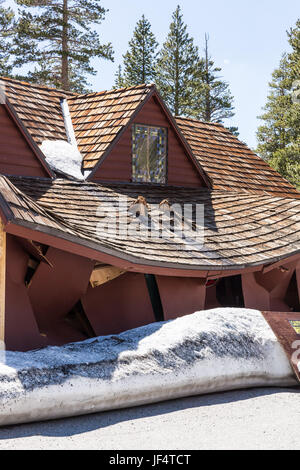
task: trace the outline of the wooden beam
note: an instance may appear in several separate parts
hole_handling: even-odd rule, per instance
[[[101,285],[118,277],[126,272],[126,271],[114,266],[106,265],[102,266],[96,266],[96,267],[93,271],[90,278],[90,284],[91,284],[93,288]]]
[[[2,221],[0,221],[0,341],[5,342],[5,303],[6,281],[5,283],[6,275],[6,234],[4,230],[4,225]]]
[[[31,255],[35,258],[47,264],[52,268],[53,268],[53,266],[51,262],[44,256],[42,251],[41,246],[31,240],[23,239],[25,238],[18,237],[18,241],[29,255]]]
[[[294,255],[276,262],[275,263],[264,266],[263,271],[262,269],[263,274],[267,273],[272,270],[278,268],[279,268],[282,266],[284,267],[285,265],[297,260],[299,260],[300,262],[300,254],[295,254],[297,255]]]

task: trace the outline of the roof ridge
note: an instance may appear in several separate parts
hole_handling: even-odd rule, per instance
[[[227,131],[229,130],[221,123],[212,122],[208,121],[203,121],[195,118],[180,116],[174,116],[176,120],[178,119],[183,120],[195,122],[197,123],[210,125],[217,126],[221,127]]]
[[[8,81],[9,82],[18,83],[25,86],[38,88],[52,91],[61,92],[65,94],[73,95],[72,98],[79,98],[83,97],[99,95],[109,93],[117,93],[122,91],[143,88],[151,88],[155,87],[155,83],[145,84],[147,83],[120,88],[116,89],[104,90],[98,92],[82,93],[78,93],[61,89],[60,88],[52,87],[31,82],[28,82],[9,77],[0,76],[0,80]]]
[[[156,86],[153,84],[140,84],[142,85],[137,85],[129,87],[125,87],[117,89],[105,90],[99,92],[95,92],[80,94],[76,94],[78,95],[68,98],[69,99],[78,99],[96,96],[108,94],[118,93],[129,90],[141,89],[145,89],[149,88],[150,89]]]
[[[24,86],[37,88],[46,90],[51,91],[61,92],[61,93],[73,95],[78,95],[78,93],[72,92],[57,88],[39,84],[28,82],[16,79],[13,78],[0,76],[0,80],[4,80],[6,81],[20,84]]]

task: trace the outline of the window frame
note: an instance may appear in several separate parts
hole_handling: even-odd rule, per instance
[[[153,124],[138,123],[134,123],[132,124],[131,135],[131,182],[135,184],[157,185],[164,186],[168,184],[168,152],[169,148],[168,143],[168,127],[164,126],[161,126]],[[135,130],[136,126],[144,127],[149,128],[163,129],[165,130],[166,138],[166,142],[165,165],[165,180],[163,183],[159,182],[143,181],[133,181],[133,156],[134,154],[133,149]]]

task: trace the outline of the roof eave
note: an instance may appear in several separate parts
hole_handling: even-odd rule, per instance
[[[113,265],[128,271],[160,275],[188,277],[203,277],[207,278],[228,276],[232,273],[243,272],[263,271],[264,268],[278,262],[287,263],[291,258],[300,260],[300,249],[286,255],[273,257],[260,262],[245,264],[225,265],[221,266],[193,265],[195,266],[166,262],[160,262],[148,260],[141,258],[139,259],[131,255],[102,246],[98,243],[90,240],[82,239],[74,235],[67,233],[39,224],[17,219],[13,217],[6,217],[4,224],[4,229],[7,233],[51,246],[69,252],[98,261]],[[1,209],[4,204],[1,204],[3,197],[0,200]]]

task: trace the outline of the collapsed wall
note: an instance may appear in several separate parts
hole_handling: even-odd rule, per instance
[[[31,350],[48,345],[62,345],[70,342],[81,341],[92,337],[118,333],[163,319],[167,320],[198,311],[221,307],[243,307],[267,311],[300,312],[298,289],[300,278],[300,264],[298,269],[295,261],[265,273],[245,273],[209,281],[204,278],[151,275],[155,279],[156,290],[148,282],[149,275],[126,271],[113,266],[95,262],[91,259],[50,246],[39,244],[23,238],[7,234],[6,239],[6,262],[5,343],[7,349],[21,351]],[[161,303],[162,315],[157,315],[157,301]]]

